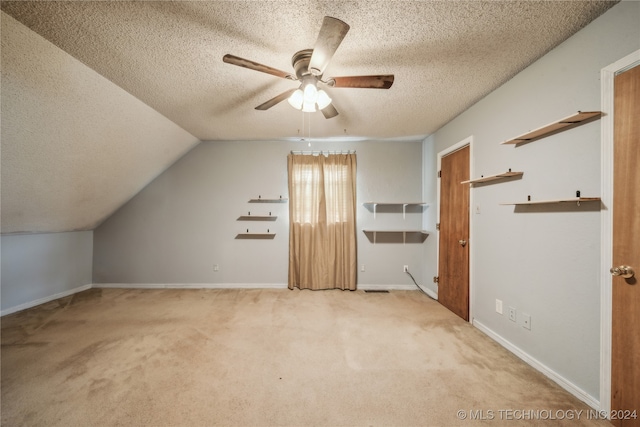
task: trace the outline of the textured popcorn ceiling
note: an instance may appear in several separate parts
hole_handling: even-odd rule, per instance
[[[436,130],[614,5],[615,1],[200,1],[193,2],[119,1],[2,1],[2,232],[35,232],[92,229],[200,140],[254,140],[308,137],[421,138]],[[328,121],[318,112],[305,119],[284,101],[266,112],[253,108],[297,83],[224,63],[221,57],[229,53],[286,71],[292,71],[291,56],[300,49],[313,47],[324,15],[336,17],[352,26],[326,71],[324,77],[394,73],[396,81],[390,90],[328,88],[340,115]]]
[[[300,49],[312,48],[325,14],[348,22],[351,28],[325,73],[329,76],[394,73],[395,84],[389,91],[345,88],[329,90],[340,116],[327,121],[320,113],[314,114],[311,123],[311,137],[354,136],[377,137],[400,137],[430,134],[612,6],[612,1],[225,1],[165,2],[146,1],[68,2],[2,2],[3,10],[202,140],[268,139],[296,136],[302,125],[302,115],[284,102],[267,111],[256,111],[254,107],[297,84],[292,81],[222,63],[223,54],[229,53],[287,71],[291,71],[291,56]]]

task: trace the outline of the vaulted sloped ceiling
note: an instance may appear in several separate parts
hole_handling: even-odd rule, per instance
[[[1,104],[2,118],[1,139],[1,233],[38,232],[54,232],[93,229],[183,154],[200,141],[150,107],[8,16],[2,13],[2,92]]]
[[[34,232],[91,229],[200,140],[265,140],[297,138],[302,135],[320,138],[420,138],[429,135],[614,5],[616,1],[304,1],[98,1],[2,1],[2,232]],[[325,72],[325,77],[394,73],[396,81],[389,90],[327,88],[340,115],[327,121],[319,112],[306,117],[283,102],[264,112],[253,108],[280,93],[297,86],[295,82],[224,63],[221,57],[229,53],[286,71],[292,71],[291,57],[296,51],[314,46],[324,15],[347,21],[351,28]]]

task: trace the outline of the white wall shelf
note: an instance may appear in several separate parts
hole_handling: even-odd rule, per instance
[[[462,180],[461,184],[467,184],[481,183],[499,180],[513,177],[522,176],[524,172],[512,172],[510,169],[508,172],[487,176],[482,176],[479,178],[463,181]]]
[[[551,204],[572,203],[576,203],[579,207],[581,203],[598,202],[602,199],[599,197],[577,197],[575,198],[561,199],[549,200],[531,201],[531,200],[520,202],[514,202],[502,203],[499,205],[517,205],[515,206],[524,205],[538,205]]]
[[[425,203],[421,202],[364,202],[363,206],[367,207],[371,207],[373,210],[374,220],[376,216],[378,206],[383,207],[402,207],[403,219],[407,218],[406,217],[406,213],[407,207],[424,207],[429,206]]]
[[[381,230],[363,229],[362,231],[366,234],[373,243],[376,244],[378,240],[378,234],[388,235],[388,237],[398,237],[402,236],[402,244],[411,243],[422,243],[427,237],[429,233],[423,230]],[[411,237],[407,242],[407,236]],[[412,236],[417,238],[411,239]],[[385,242],[389,240],[386,238]]]
[[[594,111],[584,112],[578,111],[577,113],[568,117],[541,127],[503,142],[500,144],[511,144],[516,146],[537,140],[590,122],[599,119],[602,115],[602,111]]]
[[[423,243],[429,234],[425,230],[403,229],[398,229],[394,230],[388,229],[364,229],[362,230],[372,243]],[[362,203],[364,206],[372,210],[374,219],[375,219],[379,208],[386,208],[385,212],[398,213],[401,207],[403,219],[406,219],[407,210],[412,213],[421,213],[428,204],[421,202],[375,202],[371,201]]]

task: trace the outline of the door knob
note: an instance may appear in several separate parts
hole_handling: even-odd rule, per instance
[[[459,240],[459,244],[464,247],[465,245],[466,247],[467,242],[466,240]]]
[[[617,267],[613,267],[610,269],[610,273],[614,276],[620,276],[626,279],[632,278],[634,276],[635,272],[633,268],[629,266],[622,265],[622,266]]]

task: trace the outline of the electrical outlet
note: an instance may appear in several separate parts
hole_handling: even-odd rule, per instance
[[[508,307],[509,320],[516,322],[516,309],[513,307]]]
[[[213,267],[213,271],[216,272],[220,271],[219,270],[219,265],[215,264]]]
[[[361,272],[365,272],[365,264],[362,264],[361,267]]]
[[[503,313],[503,309],[502,300],[496,299],[495,302],[495,308],[496,312],[502,315]]]
[[[531,317],[529,314],[523,313],[522,312],[522,317],[523,321],[522,325],[524,329],[531,330]]]
[[[403,272],[407,272],[409,271],[409,267],[408,265],[404,265],[403,268]]]

